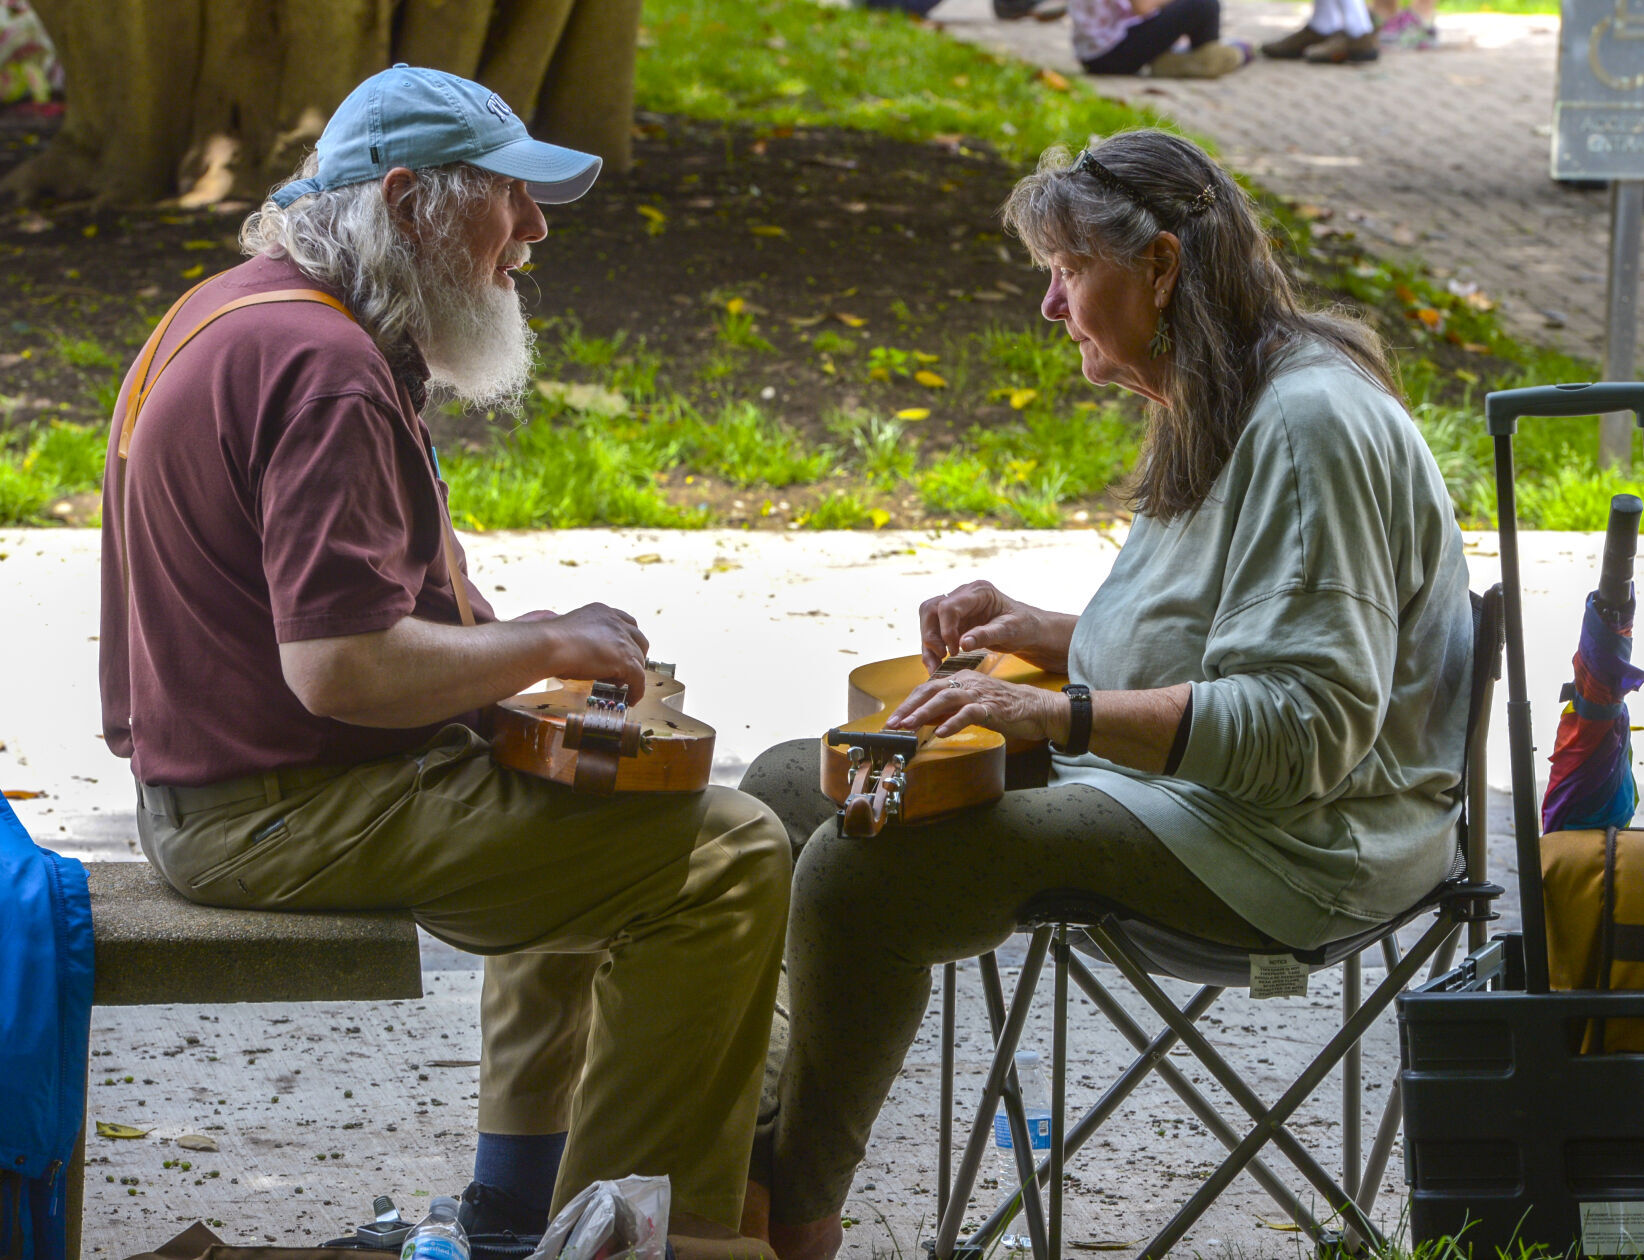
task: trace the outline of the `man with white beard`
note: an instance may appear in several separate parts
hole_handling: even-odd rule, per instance
[[[462,1212],[470,1232],[540,1233],[552,1212],[594,1179],[666,1173],[672,1181],[671,1239],[680,1258],[771,1255],[737,1234],[785,923],[790,858],[784,828],[762,804],[732,790],[594,797],[494,765],[480,711],[549,677],[615,680],[641,693],[647,641],[630,615],[602,604],[499,621],[466,575],[421,409],[430,383],[479,406],[508,406],[529,383],[533,342],[510,276],[546,231],[538,202],[571,202],[594,182],[599,159],[534,140],[496,93],[443,72],[399,66],[369,78],[344,101],[295,178],[278,187],[241,231],[249,260],[180,298],[128,373],[111,438],[104,506],[102,680],[106,739],[138,778],[138,829],[146,856],[183,895],[207,905],[290,910],[408,908],[430,933],[486,958],[478,1149]]]

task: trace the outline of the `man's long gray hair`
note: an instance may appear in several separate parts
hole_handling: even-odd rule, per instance
[[[240,243],[244,253],[289,257],[304,274],[337,290],[354,317],[394,365],[403,364],[414,345],[428,355],[437,382],[443,379],[437,349],[454,336],[476,335],[482,314],[458,313],[468,323],[454,331],[450,326],[453,308],[470,280],[459,268],[472,260],[467,242],[457,239],[456,226],[467,213],[495,194],[501,177],[465,164],[414,171],[415,183],[401,203],[402,222],[395,223],[378,181],[367,181],[303,196],[284,209],[269,200],[242,225]],[[456,381],[458,392],[476,401],[505,404],[518,398],[521,380],[484,380],[472,392]],[[310,153],[292,178],[307,178],[317,173],[318,158]],[[521,323],[525,357],[528,365],[531,336]],[[499,293],[483,292],[477,300],[503,303]]]
[[[1168,360],[1167,404],[1151,406],[1143,454],[1127,490],[1135,510],[1166,520],[1201,506],[1246,425],[1252,407],[1285,352],[1305,338],[1318,338],[1342,351],[1372,382],[1397,397],[1397,386],[1380,340],[1371,328],[1341,312],[1304,310],[1285,270],[1275,256],[1249,197],[1201,148],[1178,136],[1156,129],[1137,129],[1092,143],[1092,154],[1132,192],[1072,169],[1072,155],[1062,147],[1045,152],[1036,171],[1020,180],[1003,207],[1004,223],[1021,237],[1035,261],[1044,266],[1052,256],[1134,265],[1159,234],[1167,230],[1181,241],[1181,270],[1166,312],[1173,344]]]

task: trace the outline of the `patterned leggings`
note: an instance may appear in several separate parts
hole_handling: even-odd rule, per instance
[[[1137,819],[1106,794],[1083,783],[1012,791],[998,802],[923,826],[893,827],[871,840],[836,837],[833,806],[819,792],[819,747],[815,741],[791,741],[764,752],[748,768],[740,788],[767,803],[783,821],[800,856],[795,873],[786,950],[791,1021],[772,1114],[763,1116],[754,1172],[772,1188],[772,1220],[792,1224],[822,1219],[842,1208],[874,1122],[919,1027],[930,995],[932,965],[982,954],[1002,944],[1016,929],[1019,909],[1037,892],[1072,889],[1096,892],[1164,922],[1192,924],[1201,935],[1233,944],[1255,944],[1266,940],[1211,892]]]

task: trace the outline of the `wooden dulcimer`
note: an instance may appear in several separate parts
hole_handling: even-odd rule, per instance
[[[839,806],[838,833],[848,836],[876,836],[888,822],[916,823],[997,799],[1005,792],[1013,760],[1029,758],[1046,747],[1044,741],[1008,741],[1002,734],[974,725],[947,737],[935,737],[932,726],[913,731],[884,731],[885,718],[921,683],[969,669],[1006,681],[1059,690],[1068,680],[1006,653],[972,652],[948,657],[933,675],[917,655],[863,664],[849,674],[848,722],[827,732],[822,743],[821,788]]]
[[[635,706],[627,703],[627,687],[610,683],[548,679],[541,689],[504,700],[493,708],[492,756],[498,764],[555,781],[585,793],[688,791],[700,790],[709,782],[715,739],[714,729],[684,714],[681,706],[685,687],[674,678],[674,666],[647,661],[645,694]]]

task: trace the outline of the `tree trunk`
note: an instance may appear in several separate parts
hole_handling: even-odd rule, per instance
[[[261,201],[271,186],[289,176],[342,98],[363,78],[397,61],[440,68],[488,84],[542,137],[600,154],[615,171],[628,168],[640,0],[34,0],[34,8],[57,48],[66,75],[65,123],[49,147],[0,182],[0,192],[25,201],[48,197],[127,203],[175,198],[187,206],[235,200]]]

